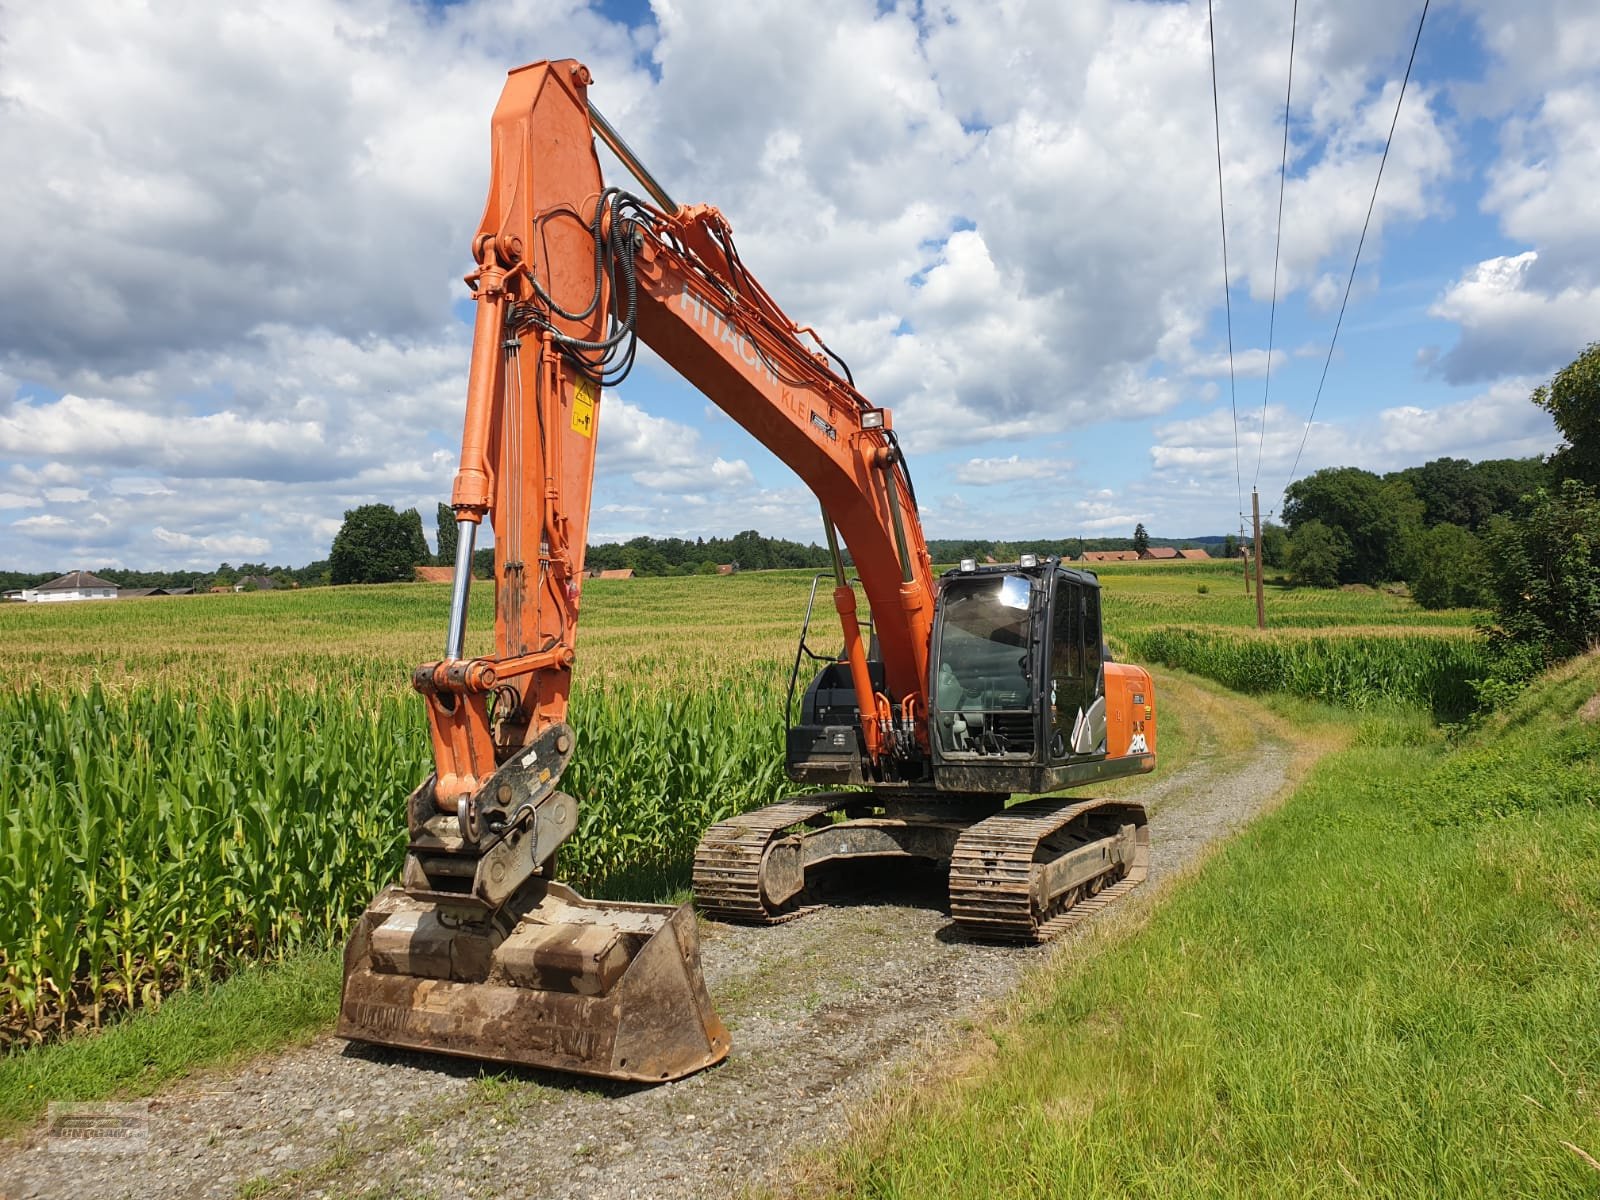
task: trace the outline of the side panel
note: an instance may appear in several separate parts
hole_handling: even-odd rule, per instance
[[[1123,663],[1108,663],[1105,667],[1105,683],[1107,706],[1107,755],[1111,759],[1148,758],[1150,763],[1143,770],[1153,769],[1156,750],[1155,696],[1152,678],[1145,668]]]

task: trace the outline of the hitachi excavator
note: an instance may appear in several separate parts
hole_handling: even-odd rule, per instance
[[[1130,802],[1041,798],[1008,805],[1012,793],[1046,793],[1154,769],[1157,731],[1150,674],[1105,654],[1097,577],[1046,557],[933,572],[910,476],[888,410],[870,403],[817,333],[789,319],[742,263],[727,222],[714,207],[678,207],[587,99],[588,69],[569,59],[512,70],[493,117],[490,186],[467,280],[476,308],[461,456],[451,498],[459,533],[445,654],[412,675],[427,710],[436,769],[407,800],[409,844],[402,875],[358,919],[346,951],[338,1032],[343,1038],[636,1081],[674,1080],[725,1058],[731,1043],[704,986],[691,908],[589,901],[553,878],[556,850],[578,825],[578,802],[558,786],[578,739],[568,719],[601,394],[627,371],[640,338],[795,472],[819,498],[832,565],[831,592],[844,650],[820,655],[809,645],[809,604],[791,681],[786,757],[792,780],[841,790],[806,792],[711,827],[694,855],[694,900],[708,917],[761,924],[788,920],[811,907],[818,874],[896,859],[925,859],[948,869],[951,917],[977,939],[1043,942],[1133,887],[1146,873],[1149,837],[1143,808]],[[468,596],[477,528],[487,516],[494,527],[495,646],[491,656],[465,655]],[[647,201],[603,182],[594,139],[600,138],[649,195]],[[864,619],[840,549],[843,540],[871,615]],[[793,711],[800,668],[821,661]]]

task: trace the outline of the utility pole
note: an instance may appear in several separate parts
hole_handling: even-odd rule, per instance
[[[1256,606],[1258,629],[1264,630],[1266,626],[1264,607],[1264,598],[1262,590],[1262,554],[1261,529],[1258,492],[1252,487],[1252,502],[1255,562]]]
[[[1246,548],[1244,536],[1244,528],[1241,515],[1239,530],[1240,549],[1243,561],[1244,594],[1248,597],[1251,591],[1250,583],[1251,563],[1251,555],[1254,551],[1254,547]]]

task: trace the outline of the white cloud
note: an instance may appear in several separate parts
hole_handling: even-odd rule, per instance
[[[63,518],[53,514],[41,514],[12,522],[10,527],[30,533],[48,533],[52,531],[68,529],[72,527],[72,523]]]
[[[1268,353],[1265,347],[1236,350],[1230,367],[1235,378],[1264,377],[1268,374]],[[1186,376],[1201,377],[1228,377],[1230,370],[1229,355],[1223,353],[1200,356],[1184,364],[1183,371]],[[1289,363],[1290,356],[1288,351],[1280,347],[1272,350],[1271,363],[1274,370],[1280,370]]]
[[[955,478],[960,483],[977,486],[994,486],[1025,480],[1050,479],[1059,478],[1071,470],[1073,463],[1058,460],[1040,459],[1024,459],[1015,454],[1002,458],[972,458],[955,469]]]
[[[644,487],[664,492],[685,493],[700,493],[711,490],[753,485],[755,480],[747,464],[742,460],[729,461],[717,456],[709,463],[679,466],[663,470],[643,470],[634,472],[633,479]]]
[[[12,492],[0,492],[0,509],[36,507],[40,507],[43,502],[39,497]]]
[[[1540,252],[1530,250],[1514,256],[1503,256],[1480,262],[1449,288],[1430,308],[1430,314],[1456,322],[1462,332],[1459,343],[1437,360],[1438,368],[1449,382],[1470,382],[1493,378],[1511,372],[1547,373],[1575,358],[1596,335],[1595,313],[1600,310],[1600,275],[1591,284],[1541,282]]]
[[[156,415],[113,401],[68,395],[52,403],[18,402],[0,421],[0,450],[15,454],[44,455],[101,465],[157,467],[177,477],[248,477],[280,480],[330,478],[346,469],[352,456],[345,447],[329,446],[321,423],[250,419],[228,411],[190,417]]]
[[[1324,417],[1306,433],[1304,419],[1276,406],[1269,406],[1265,447],[1262,451],[1259,418],[1240,422],[1239,451],[1244,479],[1252,479],[1259,450],[1264,480],[1286,480],[1298,454],[1300,478],[1322,467],[1357,465],[1376,472],[1393,470],[1441,457],[1483,458],[1524,457],[1548,453],[1558,441],[1550,417],[1528,401],[1532,379],[1503,380],[1467,399],[1430,409],[1407,405],[1391,407],[1369,417]],[[1201,416],[1158,426],[1151,454],[1156,483],[1193,483],[1232,503],[1235,491],[1235,456],[1232,417],[1227,407],[1219,407]],[[1263,493],[1264,505],[1276,499]]]
[[[209,535],[198,537],[186,533],[176,532],[157,526],[152,531],[155,540],[162,545],[175,549],[187,551],[204,551],[203,559],[208,562],[232,557],[261,555],[271,551],[270,542],[265,538],[242,536],[221,536]]]

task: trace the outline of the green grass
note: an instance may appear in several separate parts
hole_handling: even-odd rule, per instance
[[[0,1058],[0,1135],[12,1133],[37,1119],[51,1100],[89,1101],[112,1096],[143,1096],[203,1065],[222,1065],[303,1040],[329,1027],[336,1014],[342,966],[338,952],[324,949],[303,951],[275,964],[247,966],[223,981],[172,996],[158,1009],[141,1009],[95,1035],[23,1049]]]
[[[1324,759],[1284,808],[1260,820],[1136,928],[1042,977],[967,1057],[968,1070],[884,1104],[812,1181],[828,1194],[881,1197],[1206,1196],[1594,1196],[1600,1177],[1572,1148],[1600,1158],[1600,719],[1577,713],[1600,689],[1600,659],[1591,657],[1550,679],[1456,750],[1417,721],[1381,714],[1352,719],[1354,744]]]

